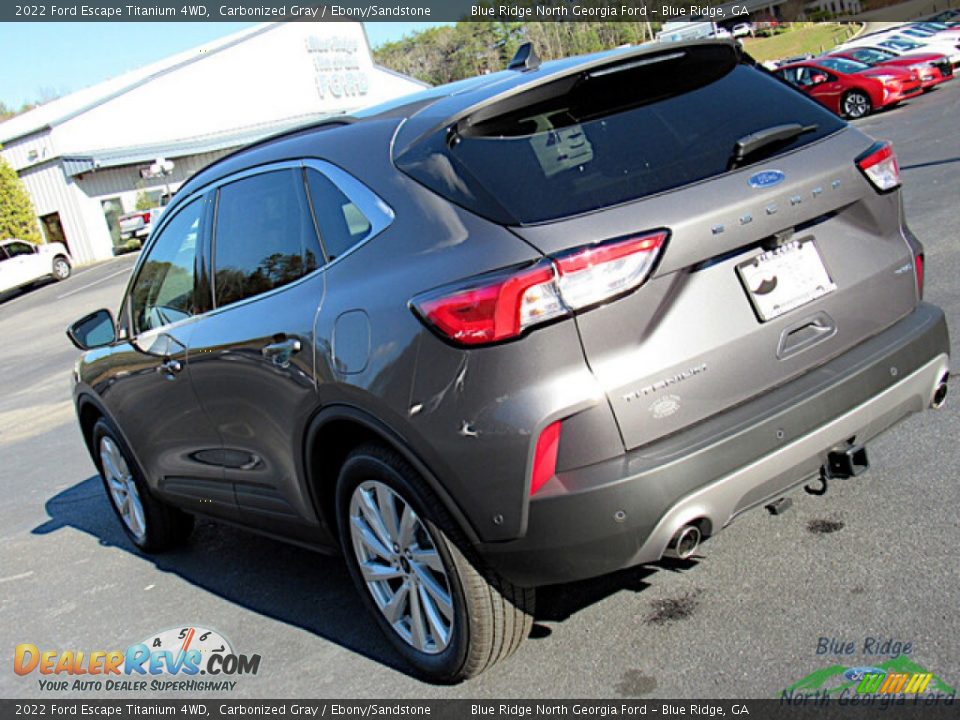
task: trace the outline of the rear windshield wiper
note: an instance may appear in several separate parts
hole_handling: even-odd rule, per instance
[[[730,161],[730,170],[736,167],[750,155],[764,148],[774,144],[792,139],[800,135],[817,130],[819,126],[815,124],[807,125],[802,125],[798,123],[790,123],[774,126],[748,134],[740,138],[735,142],[733,152]]]

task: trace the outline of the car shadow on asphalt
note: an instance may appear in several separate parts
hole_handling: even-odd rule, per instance
[[[386,640],[375,623],[369,621],[365,610],[358,612],[358,598],[342,559],[210,521],[200,519],[188,543],[181,549],[156,555],[144,555],[129,542],[111,509],[99,477],[95,475],[56,494],[44,504],[49,519],[32,530],[32,535],[47,535],[68,527],[95,537],[101,545],[119,548],[230,602],[257,613],[300,628],[407,675],[416,677]],[[540,622],[562,622],[580,611],[624,590],[639,593],[650,586],[644,579],[655,572],[657,568],[638,567],[594,579],[538,589],[536,619],[531,639],[544,638],[552,632]],[[130,593],[128,602],[136,602],[137,593]]]

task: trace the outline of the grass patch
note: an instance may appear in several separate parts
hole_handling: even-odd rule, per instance
[[[786,23],[786,31],[771,37],[761,38],[743,38],[744,49],[759,62],[767,61],[809,53],[816,55],[827,51],[852,36],[858,29],[857,24],[825,23]]]

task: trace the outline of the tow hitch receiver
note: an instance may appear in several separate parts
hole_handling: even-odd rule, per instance
[[[841,450],[834,450],[829,453],[825,467],[825,477],[841,479],[859,476],[868,470],[869,464],[866,448],[861,445],[852,445]]]

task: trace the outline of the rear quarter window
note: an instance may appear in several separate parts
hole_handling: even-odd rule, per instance
[[[413,146],[397,159],[398,167],[443,196],[479,214],[505,224],[532,224],[584,213],[664,192],[728,172],[736,140],[756,131],[792,122],[817,128],[751,156],[747,165],[802,147],[845,127],[840,119],[766,71],[719,56],[717,47],[729,53],[727,45],[706,45],[664,55],[667,59],[577,80],[559,80],[556,95],[540,87],[526,106],[513,97],[505,113],[462,122]]]

